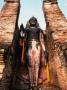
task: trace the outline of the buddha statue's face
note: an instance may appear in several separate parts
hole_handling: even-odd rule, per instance
[[[33,27],[37,25],[37,19],[34,17],[32,17],[29,21],[30,26],[34,26]]]

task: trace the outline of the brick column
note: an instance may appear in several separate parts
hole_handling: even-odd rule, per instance
[[[66,68],[67,64],[67,60],[66,62],[67,57],[67,53],[63,53],[67,51],[67,21],[63,14],[59,8],[57,2],[57,0],[44,0],[43,5],[43,10],[46,22],[46,27],[47,25],[46,29],[47,37],[47,41],[49,56],[49,66],[51,78],[51,80],[53,80],[54,84],[55,82],[57,86],[58,84],[63,90],[67,90],[67,66]],[[54,1],[56,2],[53,2]]]
[[[18,12],[19,14],[20,2],[19,4],[20,0],[5,0],[5,4],[2,9],[0,13],[0,44],[2,44],[7,43],[5,44],[10,43],[11,43],[13,38],[14,30],[15,32],[16,25],[18,21],[18,14],[19,16]],[[12,1],[13,1],[13,2],[12,3]]]
[[[2,76],[4,65],[3,58],[4,48],[12,43],[14,35],[14,33],[16,30],[18,26],[18,20],[19,14],[20,4],[20,0],[4,0],[5,2],[5,3],[0,13],[0,78],[2,78]]]
[[[3,0],[6,2],[20,2],[20,0]]]

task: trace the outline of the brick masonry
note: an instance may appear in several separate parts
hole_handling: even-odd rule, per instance
[[[67,53],[63,52],[66,50],[67,50],[67,21],[66,19],[59,8],[56,0],[45,0],[43,4],[43,8],[44,14],[46,21],[46,26],[47,26],[46,30],[47,40],[46,45],[48,46],[46,46],[48,50],[49,56],[49,68],[51,79],[51,81],[57,85],[58,86],[59,86],[59,84],[62,89],[63,90],[67,90],[67,69],[66,65],[67,66],[65,54],[67,55]],[[0,78],[2,78],[2,74],[4,66],[5,66],[3,60],[4,46],[1,45],[11,44],[14,37],[14,33],[16,29],[18,26],[18,18],[20,6],[20,0],[4,0],[5,2],[5,3],[0,13],[0,46],[1,44],[0,49]]]
[[[67,59],[64,54],[64,50],[67,50],[67,21],[60,9],[57,3],[52,3],[52,1],[46,2],[44,2],[48,0],[45,0],[43,3],[43,10],[46,22],[46,28],[47,38],[47,42],[49,57],[49,66],[50,74],[52,82],[56,84],[57,85],[61,85],[59,86],[63,89],[61,90],[67,90],[67,66],[66,68],[67,64],[66,59]],[[66,54],[67,56],[67,53]]]
[[[3,68],[4,70],[5,65],[3,59],[3,55],[5,46],[10,45],[12,42],[14,35],[14,33],[16,29],[17,26],[18,28],[18,20],[19,14],[20,4],[20,0],[4,0],[5,2],[3,7],[0,13],[0,78],[2,78]]]
[[[3,8],[0,13],[0,44],[3,43],[11,43],[12,42],[15,29],[16,25],[18,21],[18,18],[17,18],[19,6],[19,2],[16,2],[20,0],[15,0],[15,3],[14,0],[5,0],[5,6],[4,4]],[[10,2],[7,2],[8,1]],[[12,1],[13,1],[13,2],[12,3]]]

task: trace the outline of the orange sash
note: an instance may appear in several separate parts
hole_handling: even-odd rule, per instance
[[[24,39],[23,42],[21,38],[20,41],[20,45],[22,50],[21,59],[21,63],[24,64]]]

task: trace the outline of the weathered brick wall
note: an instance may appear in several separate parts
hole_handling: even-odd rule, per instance
[[[49,66],[51,78],[51,81],[52,79],[55,84],[56,82],[56,85],[60,85],[60,86],[63,90],[67,90],[67,66],[66,68],[67,63],[65,59],[67,59],[64,55],[64,50],[67,50],[67,21],[66,19],[59,8],[57,3],[52,3],[52,1],[46,2],[44,2],[48,0],[45,0],[43,3],[43,7],[44,15],[46,20],[47,30],[46,28],[47,37],[47,41],[49,56]],[[67,53],[66,54],[67,56]]]
[[[19,9],[19,3],[17,2],[16,1],[19,1],[19,0],[15,0],[15,2],[7,2],[7,1],[11,1],[11,0],[5,0],[5,5],[3,6],[3,9],[1,10],[1,12],[0,12],[0,44],[3,44],[3,43],[11,43],[13,38],[13,34],[14,34],[15,28],[16,27],[16,24],[17,23],[16,20],[17,20],[17,16],[19,12],[18,12],[18,9]],[[14,1],[14,0],[13,1]]]
[[[16,31],[16,27],[18,27],[18,18],[20,6],[20,0],[4,0],[5,2],[3,7],[0,13],[0,78],[2,78],[2,75],[3,69],[5,65],[3,61],[3,57],[4,49],[6,46],[11,44],[14,36],[14,32]]]
[[[12,2],[19,2],[21,0],[5,0],[3,1]]]

